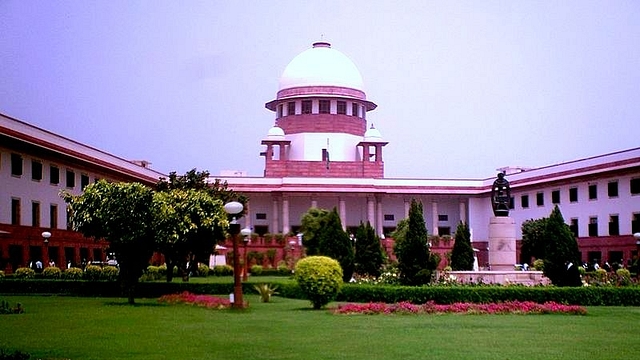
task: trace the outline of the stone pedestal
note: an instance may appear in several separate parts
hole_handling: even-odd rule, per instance
[[[514,270],[514,264],[516,264],[516,229],[515,221],[509,217],[491,217],[489,225],[489,262],[491,270],[502,271],[510,271]]]

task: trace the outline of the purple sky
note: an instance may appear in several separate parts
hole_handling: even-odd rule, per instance
[[[492,178],[496,168],[510,165],[537,167],[640,146],[640,1],[348,1],[43,1],[1,0],[0,11],[0,112],[125,158],[150,160],[157,171],[209,170],[214,175],[225,169],[246,170],[250,176],[261,176],[263,168],[260,142],[274,122],[274,114],[264,108],[264,103],[274,99],[280,75],[291,59],[323,37],[355,62],[364,78],[368,99],[379,105],[368,116],[389,143],[384,152],[386,177],[451,178]]]

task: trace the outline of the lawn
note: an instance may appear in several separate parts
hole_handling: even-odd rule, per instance
[[[257,295],[249,295],[250,309],[246,311],[212,310],[185,305],[159,305],[155,299],[139,299],[136,306],[126,305],[126,299],[49,296],[0,296],[12,304],[20,301],[26,310],[24,315],[0,315],[0,348],[30,352],[33,359],[347,359],[607,359],[631,359],[640,354],[640,344],[637,335],[640,331],[640,308],[606,307],[589,307],[587,316],[551,315],[378,315],[335,315],[327,311],[311,311],[309,302],[275,297],[271,303],[260,303]]]

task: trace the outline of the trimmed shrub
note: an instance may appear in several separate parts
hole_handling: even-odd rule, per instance
[[[115,266],[106,266],[102,268],[102,279],[110,281],[114,281],[117,280],[119,273],[119,269]]]
[[[213,269],[213,275],[216,276],[229,276],[233,274],[233,269],[231,266],[227,265],[215,265]]]
[[[206,264],[199,264],[198,267],[198,276],[206,277],[209,273],[210,269]]]
[[[43,270],[43,277],[49,279],[59,279],[61,276],[62,272],[60,268],[56,267],[48,267]]]
[[[166,276],[167,272],[167,267],[166,263],[159,266],[158,265],[158,270],[161,276]]]
[[[544,260],[542,259],[535,259],[533,263],[533,268],[537,271],[543,271],[544,269]]]
[[[148,266],[147,268],[142,275],[139,280],[142,281],[153,281],[157,280],[161,278],[159,267],[155,266]]]
[[[5,272],[0,270],[0,279],[6,278],[5,277]]]
[[[15,271],[14,276],[15,277],[19,279],[33,279],[35,276],[35,271],[32,269],[25,267],[20,267]]]
[[[258,276],[262,274],[263,270],[263,267],[260,265],[252,265],[250,271],[252,275],[254,275]]]
[[[102,274],[102,269],[100,266],[96,265],[88,265],[85,267],[84,274],[84,278],[91,281],[95,281],[100,279]]]
[[[312,256],[301,259],[297,264],[295,270],[294,277],[300,287],[305,294],[307,299],[311,301],[314,309],[319,309],[326,305],[337,296],[339,290],[342,284],[343,273],[339,263],[335,260],[324,256]]]
[[[82,279],[83,275],[83,273],[82,269],[76,267],[72,267],[67,269],[63,272],[63,278],[65,279],[74,280],[78,280]]]

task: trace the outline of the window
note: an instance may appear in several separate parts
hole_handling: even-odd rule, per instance
[[[524,208],[529,208],[529,196],[527,195],[522,195],[521,198],[521,207]]]
[[[609,235],[611,236],[615,236],[619,235],[619,217],[616,213],[616,215],[610,215],[609,220]]]
[[[330,101],[328,100],[320,100],[319,103],[319,113],[324,114],[329,114],[330,112]]]
[[[352,103],[352,116],[356,116],[357,118],[358,114],[358,111],[359,107],[357,103]]]
[[[269,233],[269,227],[265,225],[255,225],[253,231],[254,233],[258,234],[258,236],[262,237],[267,233]]]
[[[451,228],[449,227],[438,227],[438,235],[441,236],[450,236],[451,234]]]
[[[536,198],[537,206],[544,206],[544,193],[540,192],[536,194]]]
[[[630,180],[630,192],[632,195],[636,195],[640,194],[640,178],[635,178]]]
[[[439,214],[438,217],[438,221],[448,221],[448,215],[446,214]]]
[[[37,181],[38,181],[42,180],[43,174],[43,168],[42,163],[38,161],[32,160],[32,180]]]
[[[302,114],[311,114],[312,110],[312,104],[311,100],[303,100],[302,103]]]
[[[59,169],[57,166],[51,165],[50,168],[50,184],[55,185],[59,184]]]
[[[256,220],[266,220],[267,218],[267,214],[265,213],[256,213]]]
[[[346,102],[344,101],[337,101],[337,114],[341,114],[345,115],[346,113]]]
[[[597,217],[590,217],[589,220],[588,235],[591,237],[597,237],[598,235],[598,222]]]
[[[571,203],[579,202],[578,201],[578,188],[576,187],[574,187],[569,189],[569,199]]]
[[[32,202],[32,226],[35,227],[40,227],[40,203],[36,202]]]
[[[395,218],[394,214],[385,214],[384,217],[384,221],[394,221],[395,219]]]
[[[293,115],[295,115],[295,102],[288,102],[287,105],[287,114],[288,116]]]
[[[597,198],[597,184],[590,184],[588,188],[589,196],[589,200],[596,200]]]
[[[611,197],[618,197],[618,183],[617,181],[613,181],[608,183],[608,196]]]
[[[631,215],[633,216],[632,217],[631,225],[632,231],[630,231],[634,234],[638,232],[640,232],[640,213],[635,213]]]
[[[50,228],[52,229],[56,229],[57,227],[58,209],[56,204],[51,204],[50,207]]]
[[[578,218],[572,218],[570,221],[570,225],[569,227],[575,238],[579,237],[579,225]]]
[[[515,197],[513,196],[511,196],[509,200],[509,209],[514,209],[515,207]]]
[[[75,173],[71,170],[67,170],[66,173],[66,187],[70,188],[74,188],[75,186]]]
[[[20,199],[14,198],[11,201],[11,224],[14,225],[21,225],[21,206]]]
[[[22,156],[18,154],[12,153],[11,156],[11,175],[16,176],[22,176],[23,170],[23,165]]]
[[[558,190],[553,190],[551,196],[552,194],[552,203],[555,204],[559,204],[560,202],[560,191]]]
[[[85,174],[81,174],[81,189],[84,190],[87,185],[88,187],[89,183],[89,176]]]

